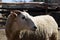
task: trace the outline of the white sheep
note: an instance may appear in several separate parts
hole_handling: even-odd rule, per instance
[[[35,37],[35,39],[32,40],[58,40],[58,25],[52,16],[48,15],[35,16],[35,17],[33,17],[26,12],[22,12],[23,15],[26,16],[32,20],[37,28],[34,34],[34,32],[33,33],[30,33],[29,31],[27,31],[27,34],[32,35],[33,34],[34,36],[33,38]],[[21,38],[24,39],[24,36]],[[26,35],[25,36],[27,38]],[[21,32],[20,32],[21,33]],[[30,34],[29,33],[30,33]],[[28,39],[29,40],[29,39]]]

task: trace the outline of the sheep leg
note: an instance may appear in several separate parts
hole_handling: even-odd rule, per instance
[[[58,31],[56,32],[54,32],[50,38],[50,40],[58,40]]]
[[[49,36],[46,34],[45,40],[49,40]]]

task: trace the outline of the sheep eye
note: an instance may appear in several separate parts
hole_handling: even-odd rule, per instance
[[[22,17],[22,19],[25,19],[25,17]]]

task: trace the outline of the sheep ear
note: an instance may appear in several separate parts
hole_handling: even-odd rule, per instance
[[[27,13],[28,10],[24,10],[22,11]]]
[[[21,14],[22,13],[18,10],[13,10],[10,12],[16,15],[16,16]]]
[[[16,11],[18,12],[14,12],[18,15],[22,14],[21,13],[21,12]]]
[[[18,10],[14,10],[12,11],[18,15],[20,15],[22,11]]]
[[[11,15],[15,17],[18,15],[12,11],[11,10]]]

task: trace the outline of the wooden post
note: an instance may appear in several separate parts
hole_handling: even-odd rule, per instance
[[[46,6],[46,15],[48,12],[48,0],[45,0]]]

